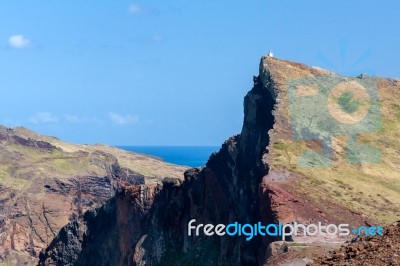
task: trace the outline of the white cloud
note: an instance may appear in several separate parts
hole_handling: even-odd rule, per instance
[[[96,117],[78,116],[77,115],[65,114],[64,117],[67,122],[74,123],[87,123],[98,124],[102,124],[103,122],[99,119]]]
[[[139,120],[138,116],[134,115],[121,115],[116,113],[110,112],[108,115],[112,122],[118,125],[136,124]]]
[[[128,9],[128,13],[136,15],[139,15],[144,13],[143,7],[140,5],[136,3],[133,3],[129,5]]]
[[[160,14],[160,11],[157,9],[156,8],[145,5],[140,4],[136,2],[137,3],[133,3],[128,6],[128,13],[132,15],[145,15],[143,16],[155,15]]]
[[[31,41],[22,35],[14,35],[10,37],[9,38],[9,46],[13,48],[21,49],[22,48],[26,48],[30,46],[31,45]]]
[[[58,118],[54,115],[48,112],[41,112],[37,113],[32,117],[29,120],[29,122],[34,124],[49,123],[56,123],[58,122]]]

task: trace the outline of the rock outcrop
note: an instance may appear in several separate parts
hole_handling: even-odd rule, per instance
[[[59,252],[68,249],[69,244],[64,244],[63,236],[59,235],[41,256],[41,264],[46,265],[92,265],[141,265],[145,264],[180,265],[196,264],[201,265],[224,265],[257,264],[264,259],[264,244],[259,237],[249,242],[241,237],[188,237],[186,232],[188,222],[192,219],[196,219],[197,223],[254,223],[260,220],[259,211],[260,184],[263,176],[267,174],[268,166],[261,161],[269,142],[268,131],[273,128],[274,119],[272,113],[275,103],[270,82],[263,83],[258,79],[253,88],[244,99],[245,117],[242,133],[227,140],[222,146],[219,152],[212,155],[204,168],[187,170],[184,181],[164,180],[162,185],[155,188],[145,186],[145,190],[153,191],[154,197],[145,197],[144,203],[141,198],[125,199],[126,194],[115,197],[125,202],[130,200],[123,213],[129,212],[129,218],[122,218],[117,215],[124,204],[115,204],[116,199],[107,203],[113,206],[100,208],[95,216],[104,217],[103,212],[112,211],[106,225],[101,231],[90,229],[90,223],[100,227],[104,219],[99,218],[92,223],[92,215],[88,213],[83,220],[79,220],[63,229],[73,236],[79,223],[86,235],[74,243],[78,246],[73,248],[80,250],[78,258],[69,252]],[[117,255],[104,257],[100,256],[89,256],[87,252],[94,251],[98,254],[105,254],[111,248],[121,245],[121,234],[131,236],[123,238],[128,242],[123,242],[123,246],[132,248],[122,252],[120,247]],[[120,230],[119,219],[131,221],[132,229]],[[115,234],[115,230],[122,233]],[[135,233],[128,233],[134,229]],[[111,224],[107,223],[112,218]]]
[[[316,77],[325,77],[328,81],[334,78],[347,80],[328,71],[274,58],[266,57],[261,60],[259,76],[254,79],[254,86],[244,99],[244,121],[241,133],[228,139],[217,153],[213,154],[204,168],[196,168],[185,171],[184,180],[165,178],[162,183],[127,186],[101,207],[87,212],[64,227],[40,256],[40,265],[261,265],[265,264],[278,265],[296,259],[296,263],[305,264],[311,256],[326,251],[330,242],[334,243],[347,240],[318,238],[290,239],[302,243],[307,249],[300,249],[296,246],[282,244],[282,248],[276,248],[276,244],[271,244],[278,239],[257,236],[246,242],[245,237],[215,236],[188,236],[187,227],[189,221],[195,218],[197,224],[257,223],[298,222],[307,224],[319,221],[323,223],[347,223],[351,225],[362,225],[376,221],[384,221],[396,218],[396,203],[400,202],[398,185],[386,186],[388,180],[398,180],[396,161],[385,155],[396,152],[387,146],[382,157],[384,167],[374,173],[377,165],[349,164],[344,161],[345,141],[339,138],[328,145],[334,151],[332,156],[333,166],[324,169],[301,167],[297,160],[303,149],[322,150],[324,139],[293,139],[288,97],[288,82],[304,78],[307,82]],[[379,146],[395,138],[400,115],[390,113],[389,109],[399,111],[395,101],[398,97],[399,84],[397,80],[377,79],[377,87],[386,94],[379,99],[392,107],[382,106],[381,110],[384,122],[390,125],[385,132],[371,132],[361,141],[370,141]],[[382,196],[387,202],[385,209],[371,213],[372,208],[380,206]],[[326,103],[316,102],[315,109],[323,111]],[[301,93],[314,94],[314,89],[303,89]],[[377,190],[382,193],[377,200],[372,197]],[[313,241],[324,242],[323,246],[313,245]],[[375,190],[368,189],[371,181]]]
[[[167,176],[183,179],[184,168],[168,164],[150,157],[127,152],[114,148],[100,145],[94,146],[69,144],[51,137],[42,136],[23,128],[17,128],[11,129],[0,126],[0,253],[0,263],[15,265],[36,265],[40,251],[48,245],[59,232],[62,227],[77,219],[89,210],[99,208],[118,193],[123,185],[138,185],[151,184]]]
[[[313,263],[309,263],[308,266],[328,265],[347,266],[359,266],[363,265],[374,266],[381,266],[392,265],[390,266],[400,265],[400,221],[399,221],[385,228],[383,236],[361,236],[351,241],[351,243],[344,245],[337,250],[328,252],[325,256],[315,259]]]

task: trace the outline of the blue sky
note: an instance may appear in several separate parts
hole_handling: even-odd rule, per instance
[[[243,98],[252,85],[252,76],[257,74],[260,57],[272,49],[276,57],[331,69],[341,73],[358,73],[365,72],[385,76],[399,77],[400,61],[399,13],[400,5],[397,1],[340,1],[254,1],[160,1],[31,1],[5,0],[0,2],[0,103],[0,124],[11,126],[22,125],[44,134],[53,135],[65,140],[78,143],[105,143],[115,145],[219,145],[229,136],[240,132],[243,114]]]

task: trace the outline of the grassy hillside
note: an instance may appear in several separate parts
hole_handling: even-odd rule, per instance
[[[113,163],[117,163],[121,166],[146,177],[146,182],[157,182],[160,178],[167,177],[175,177],[180,178],[185,168],[167,163],[152,157],[129,152],[105,145],[77,145],[64,142],[54,137],[42,136],[25,128],[7,129],[3,127],[2,130],[4,138],[0,143],[0,184],[18,189],[26,188],[38,178],[44,179],[56,177],[60,179],[66,179],[76,176],[105,176]],[[47,148],[42,148],[35,146],[34,141],[40,141],[48,143],[53,147]],[[22,140],[31,140],[33,144],[24,144]],[[14,138],[16,137],[21,138],[21,140]]]
[[[278,88],[277,95],[278,102],[275,115],[277,119],[274,129],[270,133],[272,141],[267,159],[272,173],[284,169],[289,170],[295,178],[296,188],[299,194],[305,193],[311,197],[317,202],[322,199],[331,199],[356,212],[363,213],[379,222],[390,223],[400,219],[400,94],[400,81],[395,79],[375,78],[377,82],[380,112],[382,124],[379,130],[360,134],[357,139],[358,143],[367,144],[378,149],[381,154],[381,160],[374,162],[350,163],[347,157],[348,145],[348,136],[336,136],[332,139],[333,161],[330,167],[315,168],[305,167],[299,163],[299,155],[306,150],[321,151],[322,147],[318,139],[310,140],[294,139],[292,130],[295,128],[291,120],[287,83],[292,80],[305,77],[329,75],[334,78],[339,76],[327,71],[302,65],[270,58],[265,58],[260,69],[273,77]],[[322,110],[327,103],[320,100],[311,107],[318,111]],[[308,115],[302,110],[297,111],[302,115]]]

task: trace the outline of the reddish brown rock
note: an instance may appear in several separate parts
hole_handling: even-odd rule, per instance
[[[384,236],[364,236],[354,239],[351,243],[344,245],[337,250],[331,251],[324,256],[316,259],[311,263],[306,265],[313,266],[321,265],[356,266],[367,265],[374,266],[393,265],[391,266],[400,265],[400,222],[397,222],[392,225],[388,226],[384,230]]]
[[[81,216],[88,210],[100,207],[117,193],[123,185],[144,184],[145,182],[150,185],[167,176],[172,177],[183,177],[184,168],[171,165],[156,159],[119,150],[115,148],[104,146],[75,145],[66,143],[52,137],[42,136],[23,128],[17,128],[11,129],[0,126],[0,263],[8,263],[12,265],[36,265],[40,251],[50,244],[54,237],[58,235],[61,228]]]
[[[378,90],[384,92],[380,99],[382,103],[382,114],[387,127],[383,133],[371,132],[361,141],[370,141],[379,147],[386,147],[381,167],[373,164],[353,165],[346,161],[346,141],[340,138],[332,140],[333,157],[332,167],[325,169],[308,169],[298,164],[299,154],[305,149],[320,151],[323,143],[320,139],[306,140],[295,140],[292,135],[287,84],[290,80],[309,77],[339,78],[343,81],[348,79],[325,70],[274,58],[266,57],[261,60],[259,76],[254,79],[254,86],[244,99],[244,121],[241,134],[230,138],[223,144],[219,152],[212,155],[204,168],[186,170],[184,181],[167,179],[156,185],[133,185],[128,188],[129,193],[118,193],[101,207],[87,212],[64,227],[40,256],[40,265],[250,265],[304,265],[313,258],[342,243],[347,239],[316,237],[306,237],[277,246],[278,237],[256,237],[247,242],[244,237],[187,236],[187,224],[192,219],[196,219],[196,223],[228,224],[234,222],[254,224],[260,221],[265,224],[281,221],[288,223],[299,222],[307,224],[315,222],[358,225],[397,218],[400,199],[398,192],[398,170],[394,167],[397,163],[393,156],[398,153],[397,145],[398,117],[391,112],[399,98],[398,91],[400,84],[398,80],[377,79]],[[344,257],[355,258],[362,247],[334,254],[329,259]],[[324,103],[316,103],[315,109],[322,109]]]

